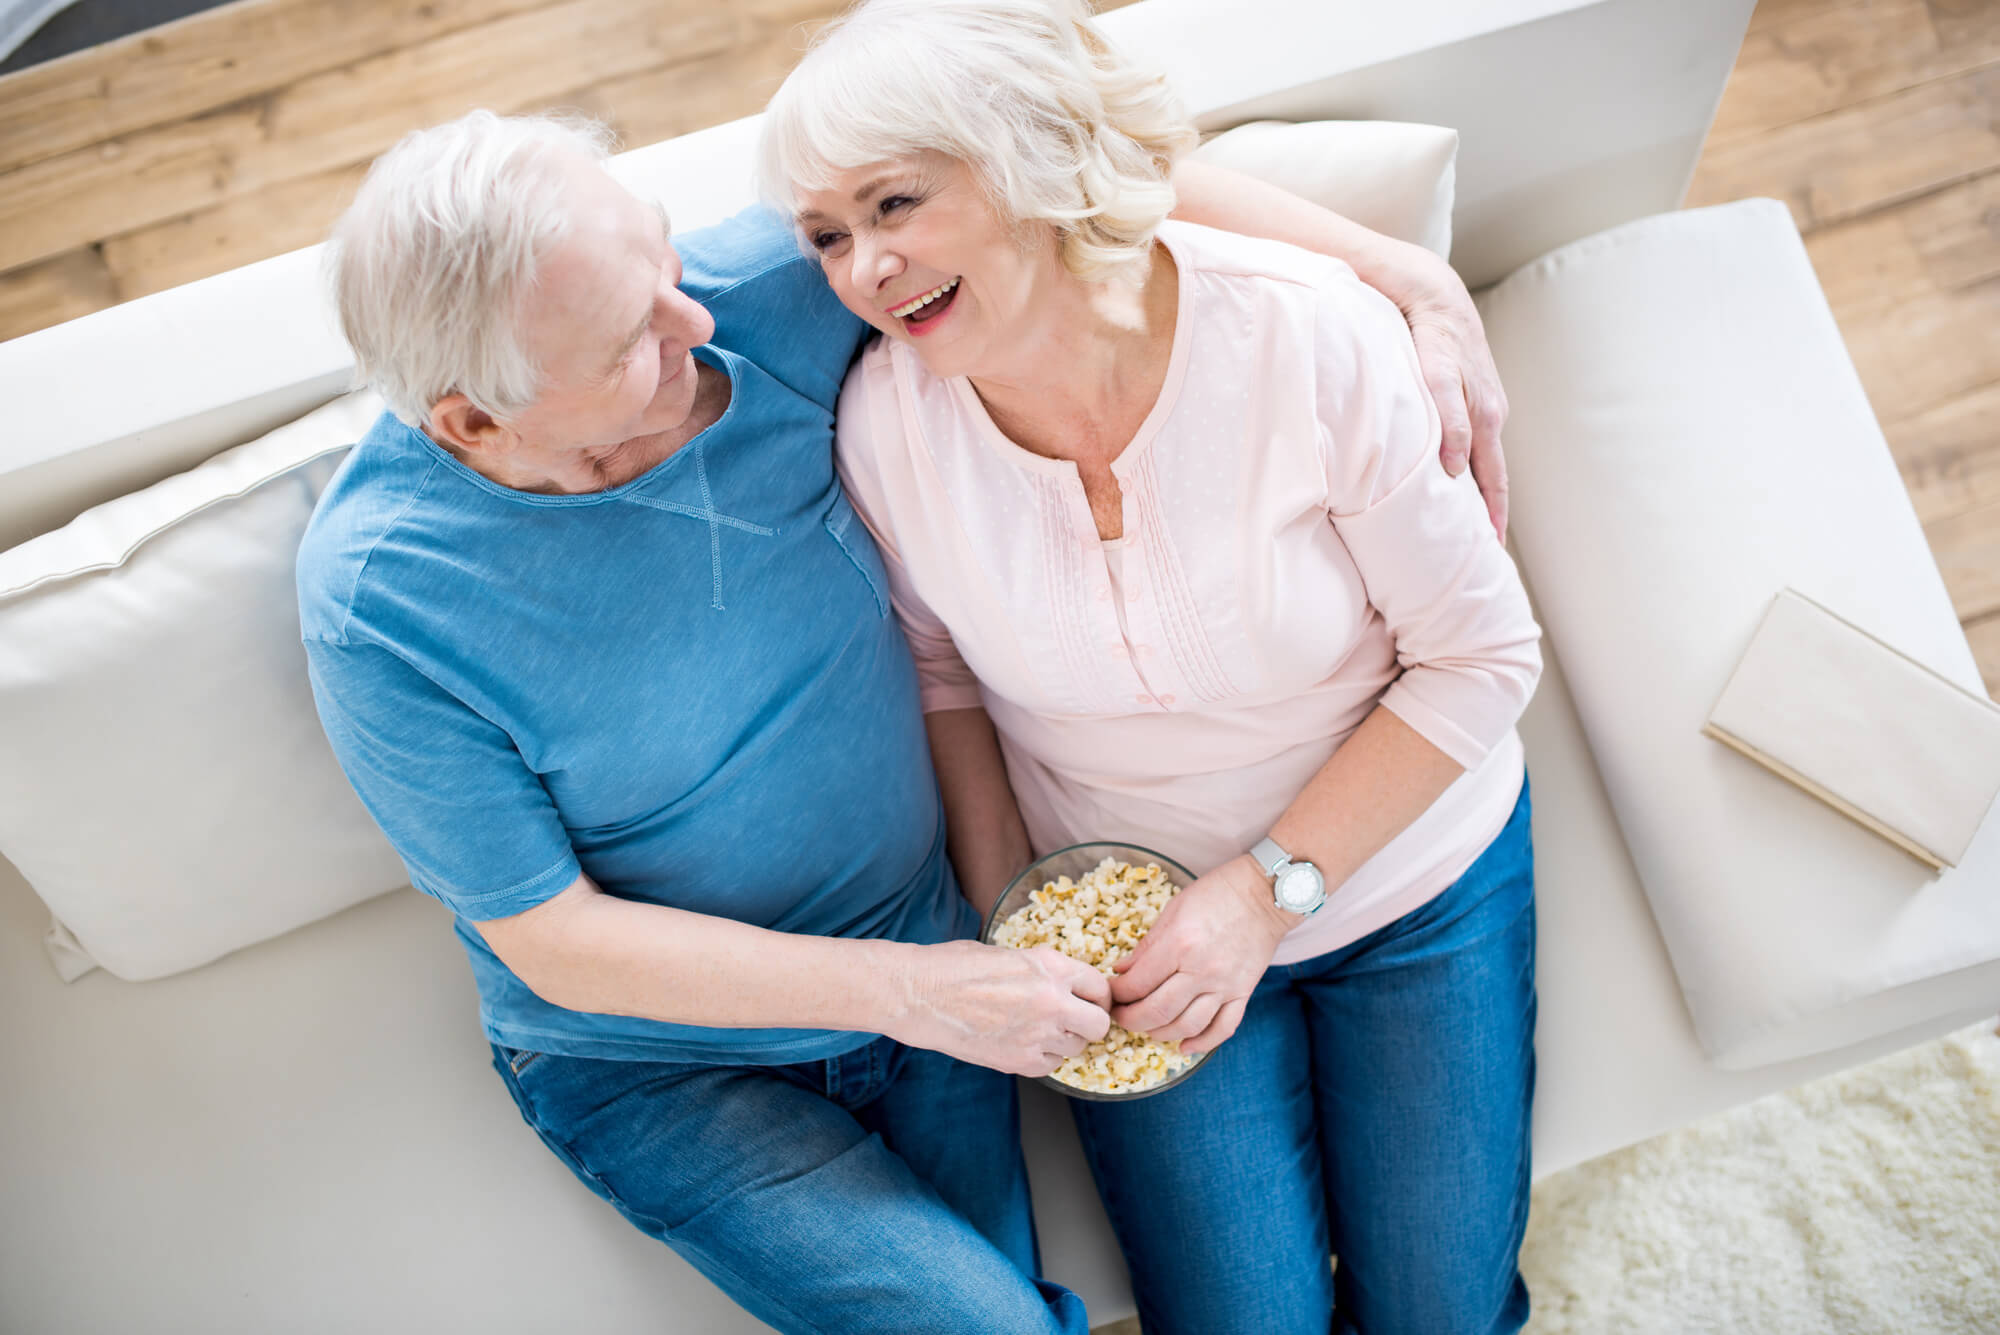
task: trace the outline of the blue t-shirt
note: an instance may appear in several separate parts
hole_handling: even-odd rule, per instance
[[[714,314],[715,338],[695,355],[730,376],[733,395],[720,421],[628,485],[581,496],[512,491],[465,467],[423,435],[385,414],[350,455],[321,499],[298,556],[302,627],[320,718],[351,783],[406,863],[414,885],[451,907],[477,979],[486,1034],[504,1046],[585,1056],[771,1063],[816,1059],[859,1046],[867,1036],[819,1030],[714,1029],[566,1010],[542,1001],[496,958],[470,923],[516,914],[549,899],[586,871],[607,893],[794,933],[935,943],[977,930],[944,856],[943,821],[908,650],[889,608],[881,560],[837,483],[832,464],[832,413],[844,373],[867,330],[840,305],[779,220],[763,212],[681,238],[685,290]]]

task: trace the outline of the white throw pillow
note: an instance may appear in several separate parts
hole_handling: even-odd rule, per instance
[[[0,554],[0,846],[56,916],[49,942],[58,970],[72,978],[96,964],[129,981],[184,971],[407,883],[406,872],[349,788],[320,730],[307,679],[294,587],[295,550],[315,503],[345,453],[380,412],[379,398],[361,391],[174,477],[94,508],[63,528]]]
[[[1741,1069],[1830,1050],[1992,1002],[2000,980],[2000,813],[1987,820],[1958,867],[1939,876],[1815,798],[1701,734],[1703,725],[1775,594],[1790,586],[1973,693],[1984,694],[1978,670],[1911,504],[1787,211],[1775,201],[1756,200],[1647,218],[1563,247],[1517,271],[1478,300],[1512,408],[1507,431],[1514,542],[1703,1046],[1720,1067]]]
[[[1449,256],[1455,189],[1455,163],[1459,137],[1455,129],[1412,123],[1376,121],[1332,121],[1301,123],[1259,121],[1234,128],[1207,141],[1192,155],[1198,160],[1252,174],[1385,235],[1423,246],[1441,257]]]

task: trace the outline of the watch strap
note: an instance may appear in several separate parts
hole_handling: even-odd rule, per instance
[[[1290,855],[1268,835],[1251,848],[1250,854],[1267,878],[1275,878],[1279,867],[1290,860]]]

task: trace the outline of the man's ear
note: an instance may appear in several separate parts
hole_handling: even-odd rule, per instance
[[[454,452],[490,456],[503,452],[512,444],[513,432],[470,402],[463,394],[452,393],[435,403],[430,410],[428,421],[430,433],[438,442]]]

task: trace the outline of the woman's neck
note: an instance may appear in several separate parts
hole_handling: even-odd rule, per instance
[[[1170,361],[1178,312],[1178,269],[1164,246],[1155,241],[1144,272],[1136,282],[1124,276],[1092,283],[1060,269],[1046,300],[1038,302],[1033,320],[1014,344],[1018,352],[1009,364],[968,378],[997,427],[1023,447],[1049,457],[1079,459],[1114,457],[1128,443],[1156,402]]]

